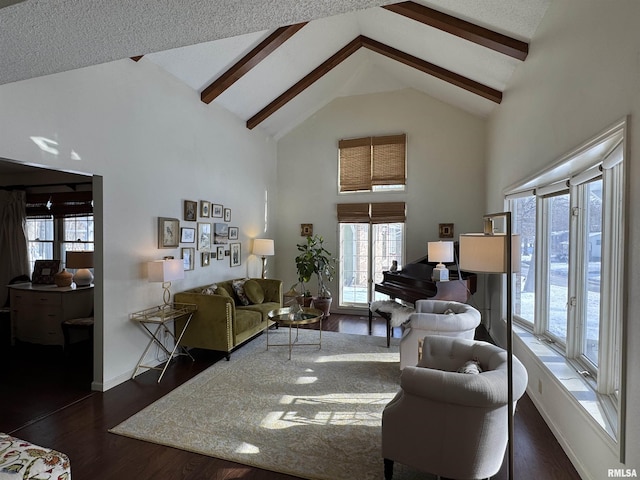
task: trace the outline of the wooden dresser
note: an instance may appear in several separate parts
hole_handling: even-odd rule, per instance
[[[25,284],[10,285],[10,300],[12,332],[14,338],[21,341],[46,345],[64,345],[64,339],[61,324],[64,320],[91,316],[93,309],[93,286],[79,288],[71,287],[58,287],[54,285],[34,285],[26,282]]]

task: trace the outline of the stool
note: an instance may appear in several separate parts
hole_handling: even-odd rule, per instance
[[[78,318],[66,320],[61,323],[64,339],[64,350],[66,354],[70,345],[75,342],[72,341],[73,332],[86,332],[92,346],[93,344],[94,317],[86,317],[84,318]]]

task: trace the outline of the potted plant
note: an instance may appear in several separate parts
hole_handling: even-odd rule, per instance
[[[307,290],[304,284],[310,281],[312,275],[316,275],[318,282],[318,292],[317,296],[313,298],[314,307],[324,312],[325,316],[329,316],[329,311],[332,300],[332,296],[326,282],[331,281],[335,273],[335,260],[329,251],[324,248],[323,243],[323,238],[317,234],[313,236],[308,236],[305,243],[299,244],[297,246],[299,253],[295,260],[298,273],[298,277],[303,289],[303,295]]]

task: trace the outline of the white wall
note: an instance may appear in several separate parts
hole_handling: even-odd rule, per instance
[[[96,388],[109,388],[128,379],[147,342],[144,332],[128,318],[131,313],[162,302],[161,286],[146,281],[146,262],[167,255],[180,256],[180,249],[157,249],[157,217],[164,216],[182,219],[183,200],[208,200],[232,208],[231,225],[239,227],[242,246],[242,266],[230,268],[228,257],[222,261],[213,260],[211,266],[203,268],[197,255],[195,271],[187,271],[184,280],[173,282],[173,292],[223,279],[260,274],[260,265],[250,253],[251,237],[272,235],[265,228],[265,198],[269,199],[267,219],[275,216],[275,143],[257,129],[249,132],[243,122],[219,107],[202,103],[198,94],[144,59],[137,63],[127,60],[0,86],[0,157],[53,168],[102,176],[103,199],[96,195],[96,221],[103,211],[102,238],[96,238],[96,309],[104,302],[103,318],[96,311],[96,322],[104,322],[104,368],[95,375]],[[58,154],[45,153],[30,140],[30,136],[43,136],[58,142]],[[72,149],[82,160],[70,159]],[[181,225],[195,226],[195,222],[181,221]]]
[[[338,228],[335,204],[354,202],[405,201],[407,205],[406,240],[406,259],[411,262],[426,255],[427,241],[438,240],[438,223],[455,223],[455,237],[461,232],[476,231],[481,228],[485,190],[484,183],[485,121],[411,89],[400,91],[340,98],[333,101],[278,141],[278,180],[279,184],[278,225],[276,240],[278,276],[284,280],[286,289],[296,282],[295,257],[297,253],[296,244],[304,240],[300,235],[300,223],[313,223],[314,233],[324,236],[327,249],[337,256]],[[407,133],[408,178],[406,192],[384,194],[378,193],[338,194],[338,141],[343,138],[383,135],[396,133]],[[336,299],[338,291],[335,280],[331,289]],[[312,292],[317,286],[311,283]]]
[[[625,116],[630,115],[630,154],[626,159],[626,173],[630,183],[626,204],[628,233],[627,242],[628,269],[626,291],[637,292],[640,285],[640,182],[637,151],[640,147],[640,70],[639,66],[640,38],[640,3],[635,1],[564,1],[552,2],[533,40],[529,57],[515,73],[504,95],[503,103],[490,121],[488,139],[487,198],[489,210],[501,211],[503,204],[502,192],[504,188],[539,171]],[[587,422],[572,400],[560,390],[547,373],[525,349],[520,347],[515,352],[525,363],[530,373],[530,394],[565,448],[583,478],[597,480],[607,478],[608,468],[620,468],[617,452],[610,448],[597,429]],[[626,352],[627,379],[625,391],[628,402],[626,433],[626,467],[640,472],[640,414],[637,399],[640,395],[640,377],[631,366],[640,364],[640,326],[635,312],[640,311],[640,296],[629,294],[626,307]],[[538,378],[544,382],[543,395],[537,392]]]

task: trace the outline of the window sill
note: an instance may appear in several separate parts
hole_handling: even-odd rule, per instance
[[[518,325],[513,325],[513,332],[532,353],[558,383],[610,438],[615,443],[616,434],[606,413],[614,411],[612,407],[607,408],[604,403],[612,404],[610,398],[599,395],[593,388],[590,383],[577,372],[575,367],[562,355],[556,351],[553,347],[537,337],[530,331]]]

